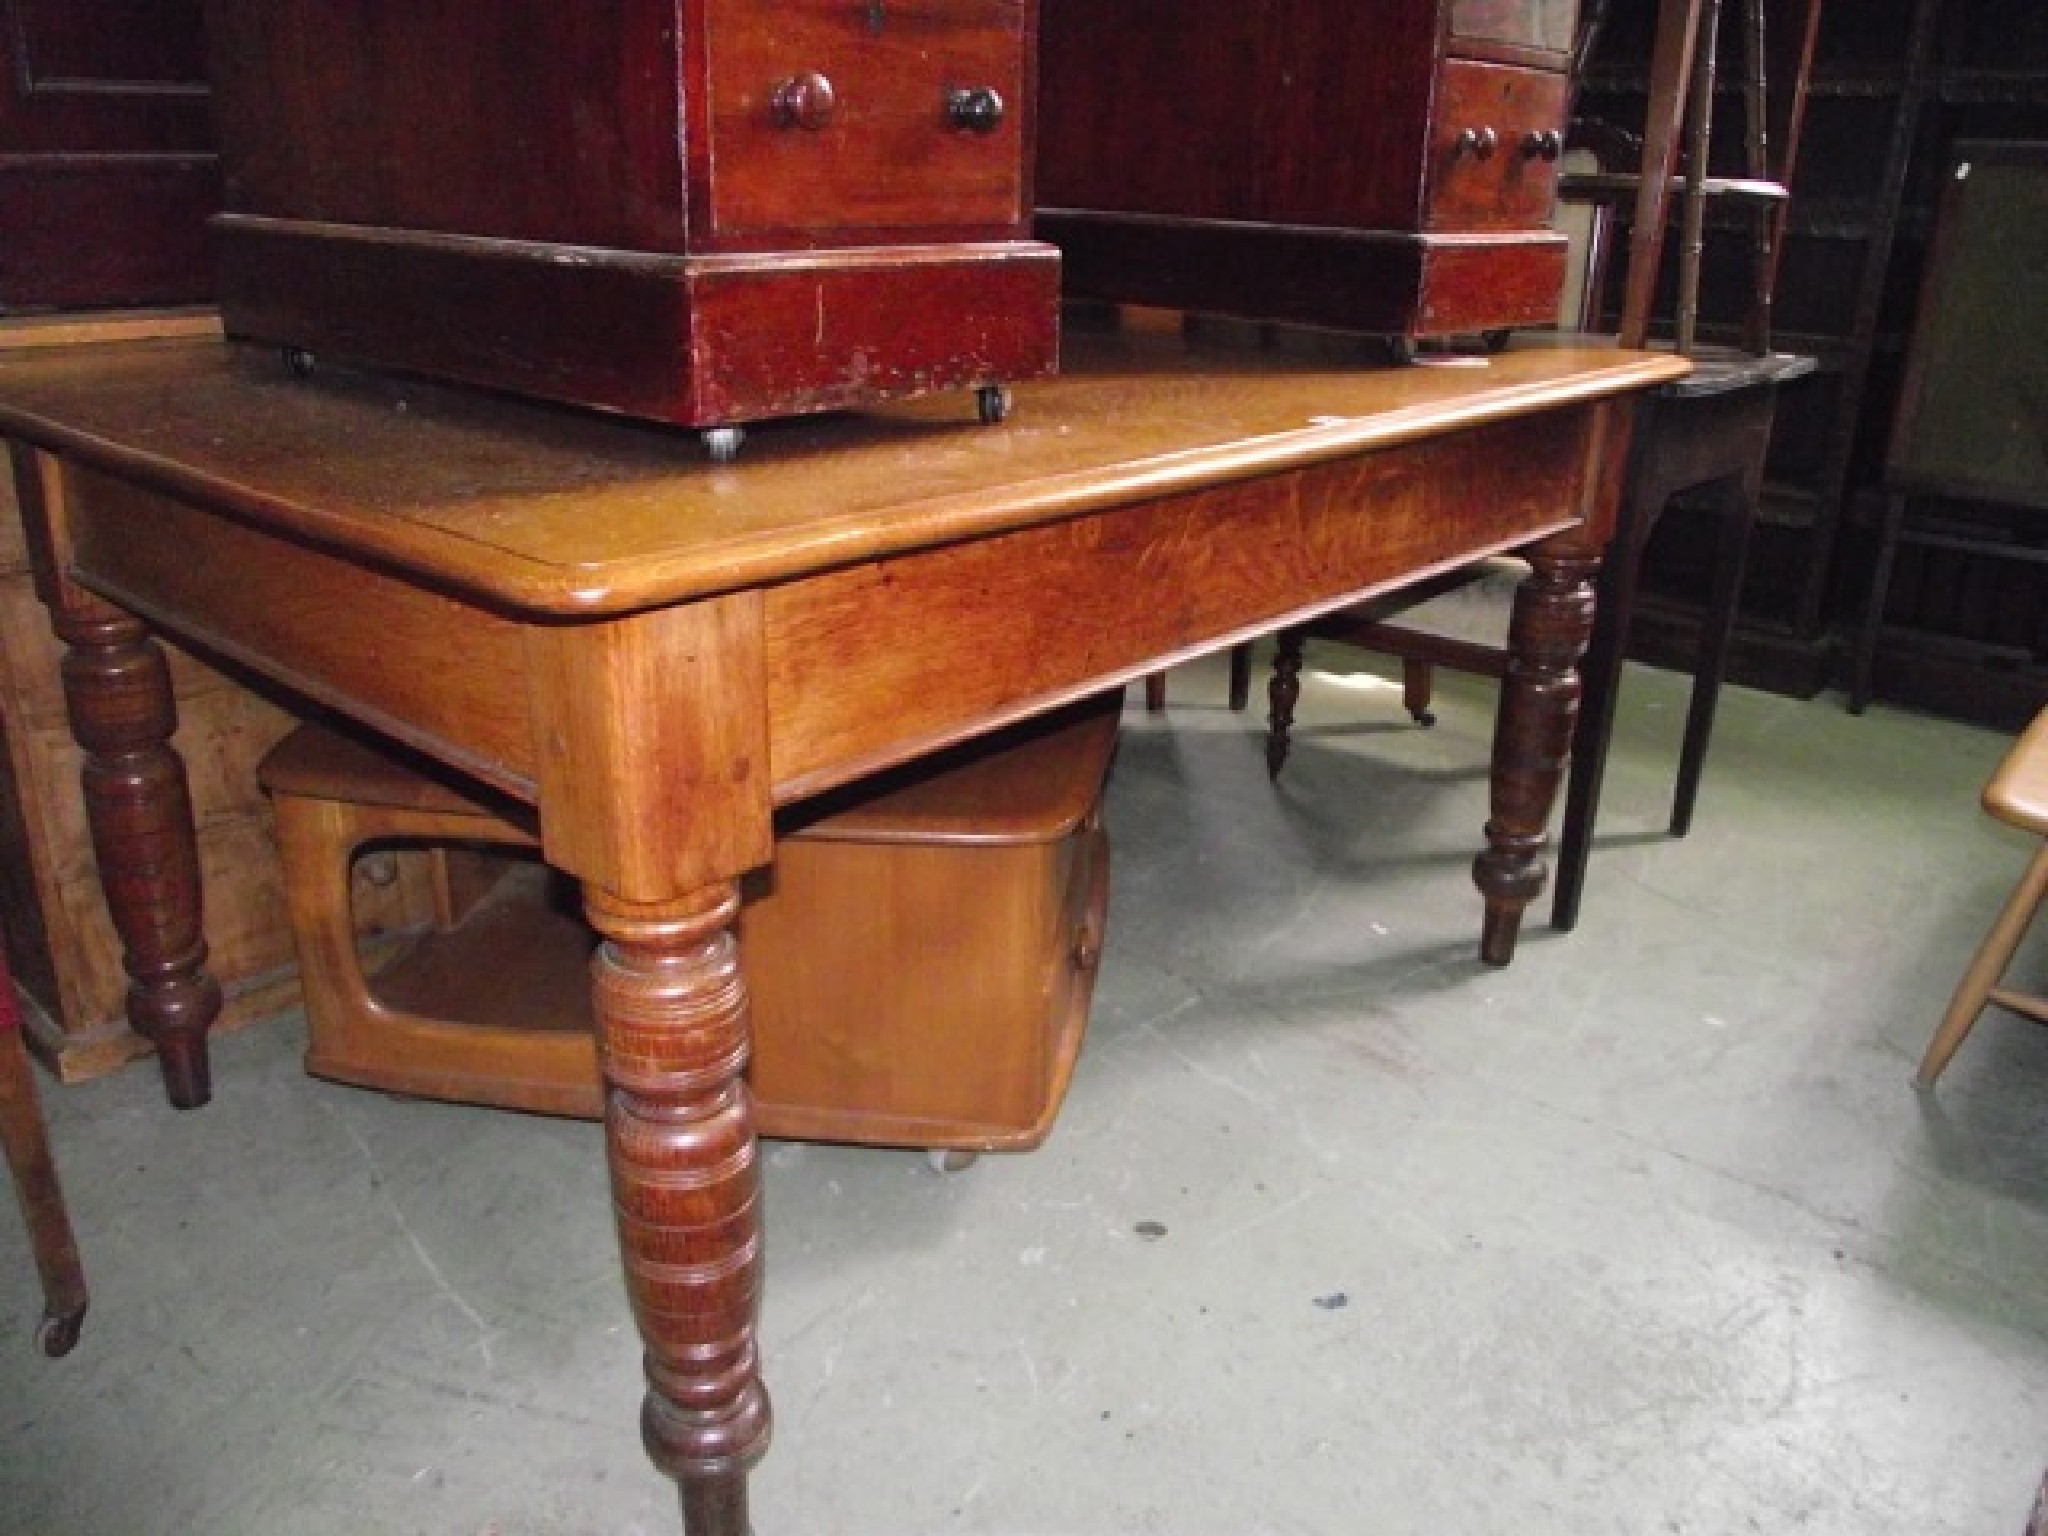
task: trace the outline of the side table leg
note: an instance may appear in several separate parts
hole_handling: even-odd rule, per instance
[[[61,1192],[21,1030],[12,979],[4,954],[0,954],[0,1140],[28,1228],[32,1251],[45,1298],[44,1316],[37,1333],[38,1345],[52,1358],[69,1352],[76,1343],[90,1301],[77,1245]]]
[[[737,885],[726,882],[671,903],[631,903],[586,884],[585,912],[605,940],[593,960],[593,1002],[607,1092],[606,1141],[628,1294],[643,1340],[648,1390],[642,1413],[643,1442],[658,1467],[679,1481],[686,1536],[749,1536],[745,1477],[769,1445],[772,1412],[757,1369],[756,1324],[760,1269],[757,1151],[750,1095],[742,1076],[749,1052],[748,1000],[731,926],[739,907]]]
[[[197,844],[185,767],[170,742],[177,723],[167,661],[141,620],[76,588],[67,588],[62,602],[52,607],[54,632],[69,648],[61,666],[71,731],[85,754],[82,784],[94,850],[113,922],[124,946],[124,965],[131,980],[126,1006],[131,1025],[157,1049],[167,1097],[176,1108],[198,1108],[211,1098],[207,1031],[222,1008],[219,984],[206,971]]]
[[[1595,609],[1593,578],[1599,564],[1598,551],[1585,549],[1568,534],[1527,551],[1533,570],[1515,592],[1509,635],[1509,657],[1499,701],[1491,769],[1491,815],[1484,831],[1490,846],[1476,857],[1472,872],[1486,904],[1480,956],[1488,965],[1505,966],[1512,960],[1523,912],[1541,891],[1547,874],[1541,858],[1548,823],[1569,754],[1580,690],[1576,666],[1590,641]]]
[[[1268,687],[1269,711],[1266,762],[1270,779],[1277,779],[1289,755],[1291,729],[1300,692],[1299,674],[1304,660],[1305,638],[1299,629],[1281,631],[1277,637],[1273,671]]]

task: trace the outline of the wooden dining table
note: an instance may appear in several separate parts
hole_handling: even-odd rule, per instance
[[[1542,880],[1546,826],[1567,754],[1606,521],[1596,491],[1637,392],[1682,375],[1683,361],[1594,345],[1528,345],[1442,367],[1373,366],[1141,328],[1068,339],[1061,377],[1018,387],[1008,420],[983,426],[963,395],[756,426],[736,462],[710,463],[692,434],[326,365],[298,378],[270,351],[209,340],[71,347],[0,359],[0,433],[8,437],[40,589],[58,637],[95,849],[131,976],[130,1019],[156,1044],[170,1099],[189,1108],[209,1097],[205,1036],[220,999],[208,975],[192,817],[158,630],[537,807],[545,859],[577,880],[600,943],[590,979],[608,1102],[606,1140],[627,1294],[645,1346],[644,1443],[679,1485],[688,1536],[742,1536],[748,1472],[768,1447],[771,1414],[755,1343],[762,1263],[746,976],[733,930],[741,876],[772,860],[775,809],[1171,664],[1513,547],[1533,568],[1515,597],[1477,881],[1483,958],[1504,965]]]

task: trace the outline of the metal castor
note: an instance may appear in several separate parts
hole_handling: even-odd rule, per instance
[[[930,1148],[926,1150],[926,1161],[933,1171],[942,1174],[951,1174],[961,1172],[973,1166],[979,1160],[979,1153],[968,1149],[952,1148]]]
[[[701,441],[711,462],[719,464],[732,463],[737,457],[745,438],[745,428],[735,425],[707,428],[701,434]]]
[[[1487,352],[1496,354],[1505,348],[1512,336],[1512,330],[1508,328],[1496,328],[1487,330],[1482,333],[1482,340]]]
[[[310,350],[302,347],[286,346],[280,350],[284,366],[293,377],[300,379],[310,378],[317,369],[317,356]]]
[[[1010,413],[1012,402],[1011,392],[1006,385],[987,385],[976,389],[977,410],[981,424],[988,425],[1000,424]]]

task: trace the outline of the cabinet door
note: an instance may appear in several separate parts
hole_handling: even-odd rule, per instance
[[[199,0],[0,0],[0,311],[198,301],[211,289],[203,223],[219,200],[208,118]]]

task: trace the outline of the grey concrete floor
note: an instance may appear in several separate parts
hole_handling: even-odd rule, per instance
[[[2004,738],[1919,717],[1729,690],[1694,835],[1662,836],[1684,682],[1632,669],[1580,931],[1553,935],[1538,908],[1511,970],[1480,967],[1469,865],[1483,812],[1491,685],[1447,676],[1436,729],[1417,731],[1361,660],[1329,654],[1308,678],[1297,758],[1274,790],[1251,721],[1223,709],[1220,663],[1178,670],[1163,720],[1133,712],[1111,793],[1116,892],[1091,1037],[1062,1120],[1044,1149],[941,1177],[913,1153],[777,1143],[766,1154],[768,1277],[762,1328],[778,1438],[753,1482],[760,1536],[1346,1533],[2015,1533],[2048,1457],[2048,1031],[1990,1016],[1930,1100],[1907,1077],[1956,976],[2028,851],[1975,806]],[[49,1536],[672,1533],[674,1495],[637,1448],[638,1354],[620,1287],[596,1127],[398,1100],[303,1077],[300,1020],[288,1016],[217,1042],[215,1105],[172,1114],[145,1069],[45,1095],[96,1298],[79,1352],[52,1363],[31,1348],[35,1299],[19,1224],[0,1224],[0,1529]]]

